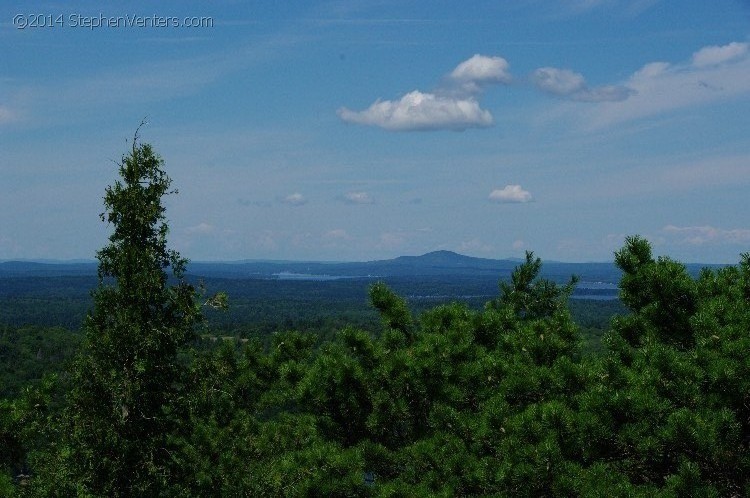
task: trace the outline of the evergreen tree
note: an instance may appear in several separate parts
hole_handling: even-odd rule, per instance
[[[163,169],[163,161],[148,144],[140,144],[136,133],[130,153],[122,158],[119,168],[121,179],[106,189],[102,219],[114,227],[107,246],[97,253],[99,264],[99,287],[93,292],[94,306],[84,322],[85,342],[72,370],[72,386],[59,435],[63,440],[53,458],[41,463],[51,475],[37,484],[50,486],[41,494],[113,496],[152,496],[164,493],[170,483],[169,463],[171,459],[168,437],[178,423],[180,414],[174,412],[180,392],[181,367],[178,354],[193,336],[194,327],[201,317],[195,289],[184,280],[186,261],[175,251],[167,248],[167,226],[162,198],[170,192],[171,181]],[[169,271],[175,281],[169,282]]]
[[[624,248],[617,252],[615,261],[623,271],[621,298],[631,311],[629,315],[615,318],[607,339],[609,347],[598,376],[602,380],[583,397],[581,418],[587,438],[587,459],[594,464],[582,475],[579,483],[584,489],[604,491],[604,483],[620,490],[619,495],[644,496],[748,496],[750,492],[750,402],[750,335],[750,305],[750,256],[744,254],[740,265],[716,271],[704,270],[697,280],[690,277],[684,266],[666,257],[654,258],[647,241],[639,237],[628,237]]]

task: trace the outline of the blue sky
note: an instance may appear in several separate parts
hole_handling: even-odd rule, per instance
[[[735,0],[698,1],[608,0],[452,2],[386,1],[324,2],[154,1],[112,2],[4,2],[0,12],[0,258],[92,258],[110,231],[99,219],[104,188],[116,178],[116,165],[142,118],[148,118],[140,136],[161,154],[180,194],[167,199],[171,245],[193,260],[282,259],[309,260],[372,260],[445,249],[488,258],[518,257],[530,249],[544,259],[567,261],[610,261],[626,235],[640,234],[651,240],[655,251],[688,262],[735,262],[750,246],[750,2]],[[208,18],[206,27],[175,26],[187,18]]]

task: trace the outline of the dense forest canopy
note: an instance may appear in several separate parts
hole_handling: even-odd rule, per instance
[[[0,401],[0,494],[15,496],[748,496],[750,485],[750,254],[741,255],[740,264],[691,276],[683,265],[666,257],[654,258],[647,240],[629,236],[614,259],[621,272],[620,297],[629,312],[613,319],[599,355],[582,354],[580,328],[572,318],[568,299],[576,281],[564,286],[540,277],[542,262],[530,252],[482,308],[450,302],[417,313],[385,283],[372,284],[368,298],[380,321],[376,331],[342,323],[333,336],[319,342],[315,335],[298,331],[272,334],[268,340],[220,341],[215,348],[196,348],[197,341],[212,325],[205,317],[226,306],[226,294],[209,294],[184,278],[187,261],[167,246],[168,229],[162,199],[172,188],[161,159],[149,145],[136,142],[120,164],[120,180],[106,189],[104,219],[114,228],[107,245],[99,253],[99,282],[93,293],[93,307],[84,319],[82,343],[65,372],[19,390]]]

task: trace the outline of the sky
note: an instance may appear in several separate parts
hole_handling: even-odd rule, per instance
[[[609,261],[628,235],[641,235],[651,241],[654,253],[687,262],[736,263],[750,245],[750,0],[657,0],[371,1],[289,2],[204,1],[27,1],[0,4],[0,259],[93,259],[112,229],[100,220],[104,188],[117,179],[117,165],[143,120],[140,137],[161,155],[178,194],[166,198],[170,246],[196,261],[249,259],[363,261],[444,250],[485,258],[521,257],[528,249],[543,259],[574,262]]]

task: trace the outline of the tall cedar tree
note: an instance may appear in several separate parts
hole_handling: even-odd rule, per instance
[[[65,446],[59,454],[56,472],[59,479],[57,486],[68,481],[70,490],[57,489],[55,493],[106,496],[153,496],[168,493],[170,452],[168,437],[179,421],[179,414],[173,412],[180,389],[181,369],[177,353],[193,338],[195,324],[202,318],[194,287],[184,281],[186,262],[176,251],[167,248],[167,228],[162,197],[177,191],[170,190],[171,180],[163,170],[163,161],[148,144],[139,144],[136,132],[131,152],[122,158],[119,168],[121,179],[106,189],[102,219],[114,227],[107,246],[98,251],[100,285],[93,293],[94,307],[85,320],[85,344],[72,372],[73,380],[66,420]]]

